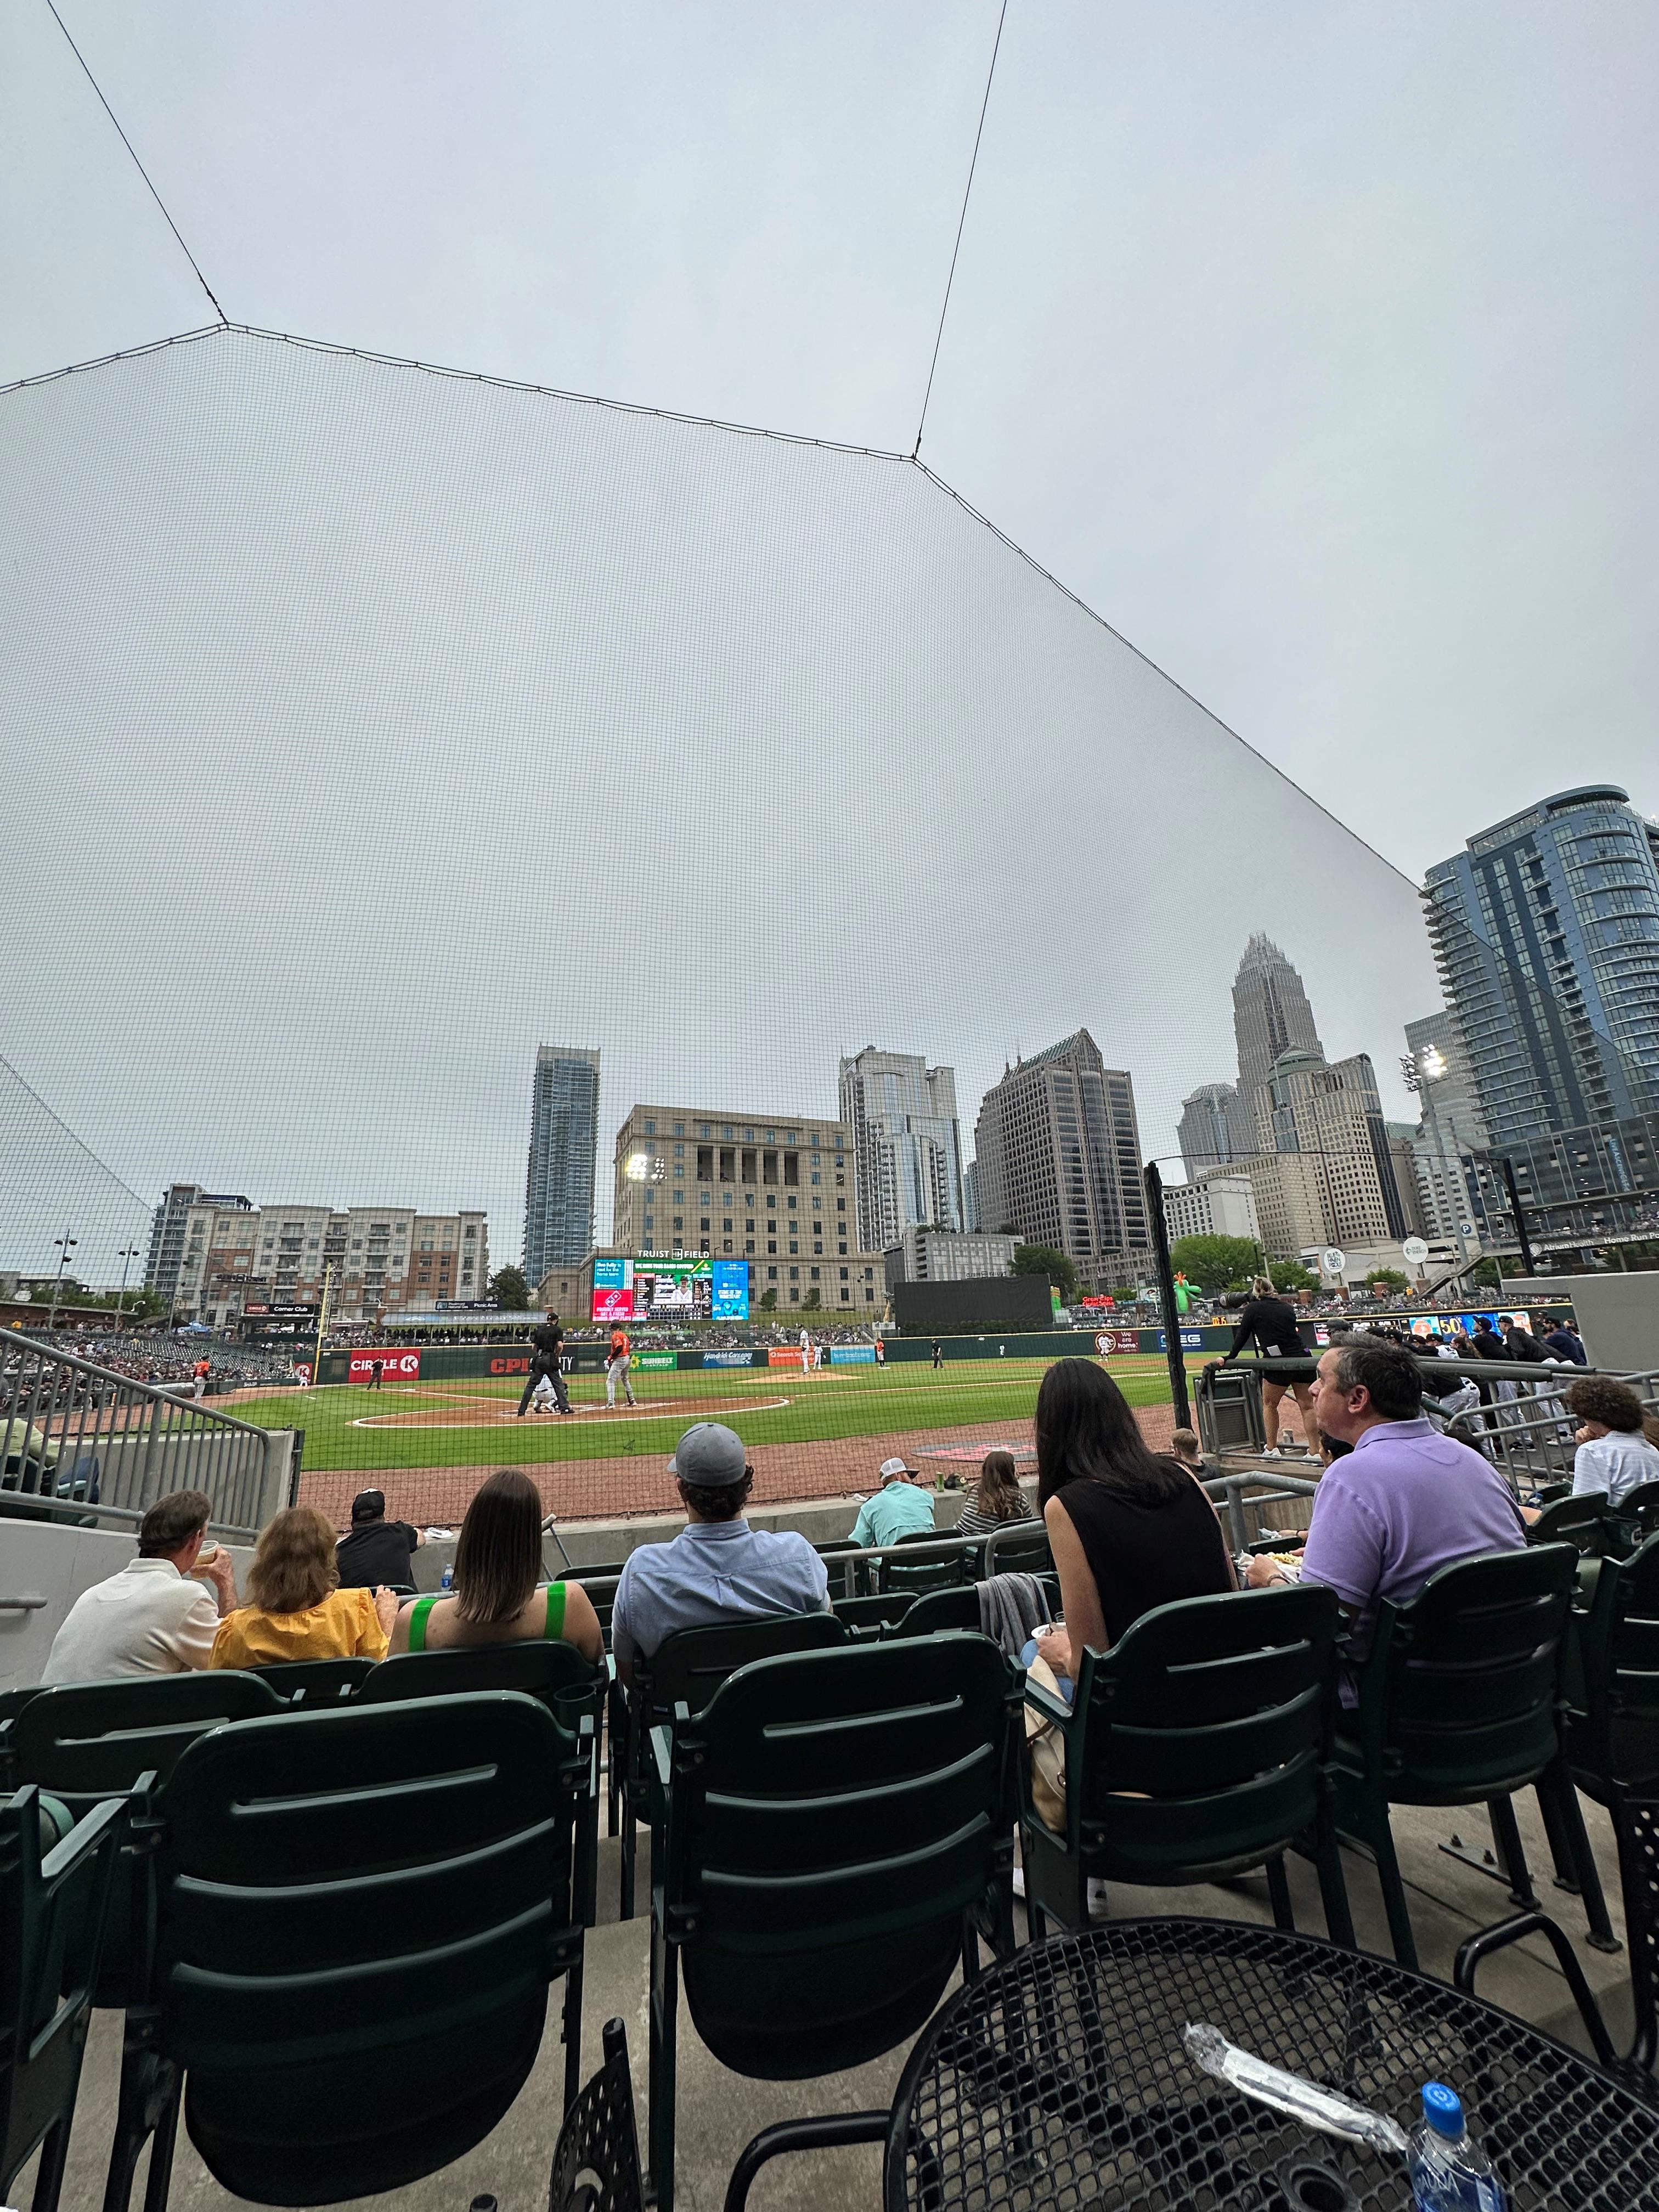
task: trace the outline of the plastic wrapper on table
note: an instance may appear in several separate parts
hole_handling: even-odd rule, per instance
[[[1188,2023],[1183,2031],[1183,2045],[1195,2063],[1212,2075],[1309,2126],[1347,2141],[1404,2157],[1408,2140],[1395,2122],[1329,2090],[1261,2059],[1231,2044],[1212,2025]]]

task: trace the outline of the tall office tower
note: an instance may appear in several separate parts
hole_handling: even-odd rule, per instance
[[[839,1061],[839,1119],[853,1131],[859,1243],[865,1249],[882,1252],[899,1243],[906,1228],[921,1226],[959,1231],[964,1227],[961,1142],[952,1069],[927,1067],[921,1057],[867,1048]]]
[[[1241,1095],[1253,1112],[1253,1093],[1268,1081],[1276,1061],[1288,1050],[1308,1054],[1322,1061],[1324,1056],[1309,1000],[1299,975],[1281,950],[1262,933],[1251,935],[1237,973],[1232,993]]]
[[[1423,895],[1427,927],[1492,1153],[1510,1158],[1522,1195],[1568,1234],[1616,1224],[1659,1186],[1659,841],[1617,786],[1589,786],[1556,794],[1471,838],[1463,852],[1429,869]]]
[[[555,1266],[579,1264],[593,1246],[594,1200],[600,1054],[599,1051],[541,1044],[538,1048],[533,1078],[532,1123],[526,1186],[523,1270],[532,1288]]]
[[[1130,1074],[1106,1068],[1089,1032],[1081,1031],[1010,1069],[984,1098],[976,1123],[975,1162],[981,1222],[992,1233],[1008,1224],[1022,1240],[1061,1249],[1073,1260],[1085,1289],[1110,1289],[1125,1266],[1132,1266],[1151,1249],[1151,1234],[1141,1174],[1140,1142]]]
[[[1328,1066],[1320,1052],[1286,1050],[1274,1065],[1268,1083],[1255,1091],[1258,1137],[1262,1152],[1303,1155],[1317,1163],[1316,1187],[1321,1197],[1323,1241],[1341,1247],[1401,1240],[1413,1227],[1399,1194],[1389,1139],[1370,1058],[1364,1053]],[[1258,1190],[1258,1205],[1266,1230],[1271,1210]]]
[[[1184,1101],[1177,1128],[1177,1139],[1188,1181],[1195,1179],[1205,1169],[1224,1165],[1243,1158],[1254,1149],[1254,1133],[1246,1102],[1233,1084],[1221,1082],[1201,1085]]]
[[[1468,1161],[1487,1144],[1486,1132],[1474,1093],[1468,1056],[1450,1012],[1443,1011],[1404,1025],[1407,1051],[1401,1064],[1403,1079],[1418,1100],[1419,1115],[1412,1145],[1426,1236],[1461,1240],[1465,1223],[1474,1228]]]
[[[969,1162],[963,1170],[963,1206],[964,1229],[970,1233],[980,1231],[981,1225],[979,1206],[977,1166],[976,1162]]]

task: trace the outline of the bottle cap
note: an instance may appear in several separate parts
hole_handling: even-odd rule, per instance
[[[1425,2117],[1430,2126],[1443,2136],[1454,2139],[1463,2134],[1465,2127],[1462,2102],[1455,2092],[1440,2082],[1431,2081],[1423,2086],[1421,2098]]]

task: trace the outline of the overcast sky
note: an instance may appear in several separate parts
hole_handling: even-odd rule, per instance
[[[933,470],[1257,750],[1413,878],[1486,823],[1553,788],[1612,776],[1652,811],[1659,476],[1653,427],[1659,21],[1649,7],[1042,6],[1012,0],[921,456]],[[65,0],[63,12],[232,319],[580,392],[908,453],[912,445],[996,15],[995,6],[690,6],[149,5]],[[200,325],[212,313],[42,3],[0,5],[0,378],[32,375]],[[1237,841],[1231,882],[1204,864],[1161,886],[1226,944],[1340,896],[1351,863],[1288,816],[1278,835]],[[100,1101],[95,1068],[42,1017],[0,1025],[0,1046],[143,1188],[161,1171],[162,1138]],[[1061,980],[1054,1003],[950,1012],[905,999],[892,1043],[960,1060],[969,1122],[1003,1036],[1033,1048],[1044,1019],[1113,1021]],[[599,1035],[604,1000],[502,1017],[608,1048],[620,1084],[647,1079],[648,1049]],[[1172,1095],[1228,1070],[1221,1031],[1143,1083],[1160,1144]],[[792,855],[808,905],[843,894],[855,847],[829,856],[810,842]],[[1394,1006],[1369,1037],[1315,995],[1328,1044],[1398,1051]],[[936,870],[975,849],[955,807],[930,825],[919,796]],[[838,1049],[878,1011],[842,993],[817,1010]],[[246,1181],[317,1154],[249,1133]],[[497,1247],[517,1244],[505,1164],[489,1175]],[[505,1164],[523,1045],[501,1036]],[[1421,999],[1420,945],[1377,950]],[[807,1049],[803,1032],[761,1060],[775,1087]],[[42,1009],[42,946],[11,1002]],[[1089,674],[1121,704],[1134,688],[1121,670]],[[822,1081],[778,1107],[828,1110]],[[610,1128],[630,1102],[606,1083]]]

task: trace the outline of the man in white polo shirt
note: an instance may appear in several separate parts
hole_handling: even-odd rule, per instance
[[[41,1680],[45,1685],[79,1682],[122,1676],[179,1673],[207,1667],[221,1619],[238,1604],[230,1553],[222,1546],[201,1567],[202,1580],[191,1577],[204,1546],[212,1501],[198,1490],[166,1495],[149,1508],[140,1526],[138,1556],[118,1573],[82,1593],[67,1614],[54,1640]]]

